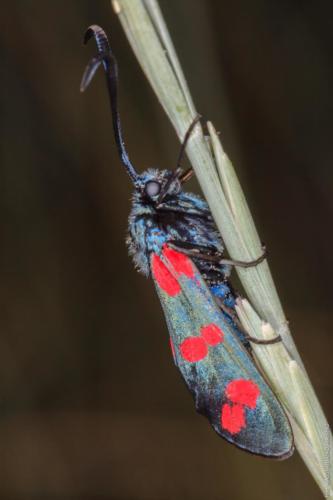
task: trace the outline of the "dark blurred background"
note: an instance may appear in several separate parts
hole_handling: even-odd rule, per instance
[[[99,23],[109,32],[121,73],[120,103],[127,145],[134,163],[141,169],[147,166],[174,168],[179,148],[178,141],[140,69],[108,1],[71,0],[54,2],[14,0],[1,7],[1,164],[0,168],[1,268],[0,293],[0,499],[32,499],[179,499],[316,500],[322,497],[297,454],[286,462],[273,462],[243,453],[218,438],[205,419],[196,415],[192,400],[174,367],[169,350],[166,326],[152,284],[134,271],[124,243],[132,187],[119,162],[114,144],[104,79],[100,73],[85,95],[79,94],[79,84],[84,66],[95,51],[94,43],[83,49],[82,36],[88,24]],[[160,2],[197,107],[220,130],[224,146],[234,162],[251,205],[261,237],[269,248],[269,261],[297,343],[329,420],[333,412],[332,383],[332,180],[332,2],[303,0],[164,0]],[[198,190],[194,179],[189,187]]]

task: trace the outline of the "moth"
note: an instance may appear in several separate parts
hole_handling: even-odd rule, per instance
[[[193,121],[185,136],[176,169],[172,171],[149,169],[139,174],[130,160],[124,144],[117,101],[118,67],[104,30],[95,24],[88,28],[84,38],[85,43],[93,36],[99,51],[86,67],[81,84],[81,92],[86,89],[101,64],[104,68],[110,103],[115,139],[121,162],[129,175],[134,187],[128,230],[127,244],[136,268],[143,274],[152,278],[162,306],[170,336],[170,342],[174,361],[194,399],[197,411],[207,417],[217,434],[243,450],[266,457],[281,459],[289,457],[294,449],[291,427],[283,408],[255,364],[252,354],[248,336],[242,330],[237,320],[235,310],[235,295],[229,280],[232,265],[256,265],[261,259],[250,264],[223,259],[224,245],[206,202],[197,195],[184,191],[184,185],[192,174],[192,170],[182,171],[180,163],[192,130],[198,125],[198,118]]]

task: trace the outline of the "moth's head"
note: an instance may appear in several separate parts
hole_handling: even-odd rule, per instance
[[[148,169],[138,176],[135,182],[135,197],[141,201],[141,202],[149,204],[157,208],[162,204],[176,197],[182,190],[182,180],[180,168],[174,171],[165,170]]]

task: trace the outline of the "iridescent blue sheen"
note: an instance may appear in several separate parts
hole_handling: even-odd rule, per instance
[[[207,203],[198,196],[192,193],[184,192],[178,178],[173,176],[173,172],[166,170],[149,169],[139,176],[137,185],[132,197],[132,207],[129,217],[129,232],[127,243],[136,268],[146,276],[150,275],[149,259],[152,252],[160,254],[164,244],[172,242],[183,244],[185,248],[198,248],[213,253],[223,253],[224,247],[221,237],[216,227]],[[213,293],[216,297],[221,298],[227,307],[234,308],[235,298],[228,281],[231,269],[228,265],[210,262],[199,258],[193,257],[194,262]],[[168,192],[160,204],[156,203],[157,196],[152,198],[146,195],[145,188],[148,182],[157,181],[162,189],[168,182],[173,179],[168,188]]]
[[[194,398],[197,410],[206,416],[217,433],[240,448],[250,452],[273,458],[287,458],[293,452],[293,438],[290,424],[280,404],[257,368],[251,355],[243,332],[239,329],[234,310],[235,298],[229,281],[230,267],[221,262],[224,246],[207,205],[201,198],[193,194],[184,192],[182,188],[187,176],[182,177],[178,168],[175,172],[151,169],[139,175],[130,160],[123,140],[117,103],[117,64],[104,31],[100,26],[91,25],[85,35],[85,43],[94,36],[99,54],[91,60],[84,73],[80,87],[82,92],[88,86],[99,65],[103,65],[109,92],[115,139],[120,158],[134,185],[132,209],[129,218],[129,231],[127,243],[136,267],[146,276],[152,275],[161,301],[173,346],[175,362]],[[192,123],[185,136],[181,151],[181,157],[194,126],[198,123],[199,116]],[[230,388],[236,385],[240,388],[234,393]],[[191,345],[190,352],[183,346]]]
[[[286,415],[271,389],[258,370],[248,352],[237,338],[231,325],[224,318],[199,272],[196,269],[193,279],[183,275],[177,276],[182,292],[172,297],[162,289],[154,276],[155,284],[166,318],[173,346],[175,362],[194,398],[197,411],[207,417],[216,432],[231,443],[246,451],[272,458],[282,459],[290,456],[293,451],[293,435]],[[221,416],[223,406],[229,404],[226,387],[236,380],[253,382],[259,390],[259,396],[254,406],[244,408],[245,414],[244,426],[238,431],[232,432],[223,427]],[[215,324],[224,334],[223,341],[209,347],[207,355],[196,362],[190,362],[183,357],[181,346],[188,338],[199,337],[202,326]],[[164,256],[163,261],[172,274],[176,274],[171,262]]]
[[[215,431],[230,442],[247,451],[273,458],[287,458],[293,452],[293,438],[289,422],[280,404],[258,370],[250,353],[248,343],[234,318],[235,297],[229,282],[230,268],[210,256],[222,255],[224,246],[207,205],[199,196],[183,191],[179,176],[170,171],[149,169],[138,177],[133,195],[133,203],[129,218],[129,232],[127,240],[129,251],[138,270],[146,276],[152,275],[159,295],[175,352],[175,362],[194,398],[197,410],[208,418]],[[238,432],[229,432],[222,424],[222,406],[229,405],[226,393],[228,384],[235,380],[253,381],[260,390],[260,396],[254,409],[243,407],[246,425]],[[182,343],[190,337],[200,337],[201,328],[208,324],[217,325],[224,334],[224,342],[208,349],[206,357],[194,363],[187,361],[181,354]],[[178,274],[165,256],[165,247],[176,249],[182,255],[190,255],[195,271],[194,279]],[[174,295],[162,289],[160,281],[151,271],[152,260],[157,256],[173,278],[182,289]]]

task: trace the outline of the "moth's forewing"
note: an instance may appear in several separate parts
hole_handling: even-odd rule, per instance
[[[293,450],[293,437],[290,425],[285,413],[276,397],[257,369],[251,357],[238,339],[231,326],[224,318],[202,277],[191,260],[183,254],[165,246],[162,255],[153,254],[151,258],[152,275],[165,315],[170,335],[175,362],[195,400],[197,410],[208,418],[215,431],[225,439],[243,449],[256,454],[282,459],[290,456]]]

